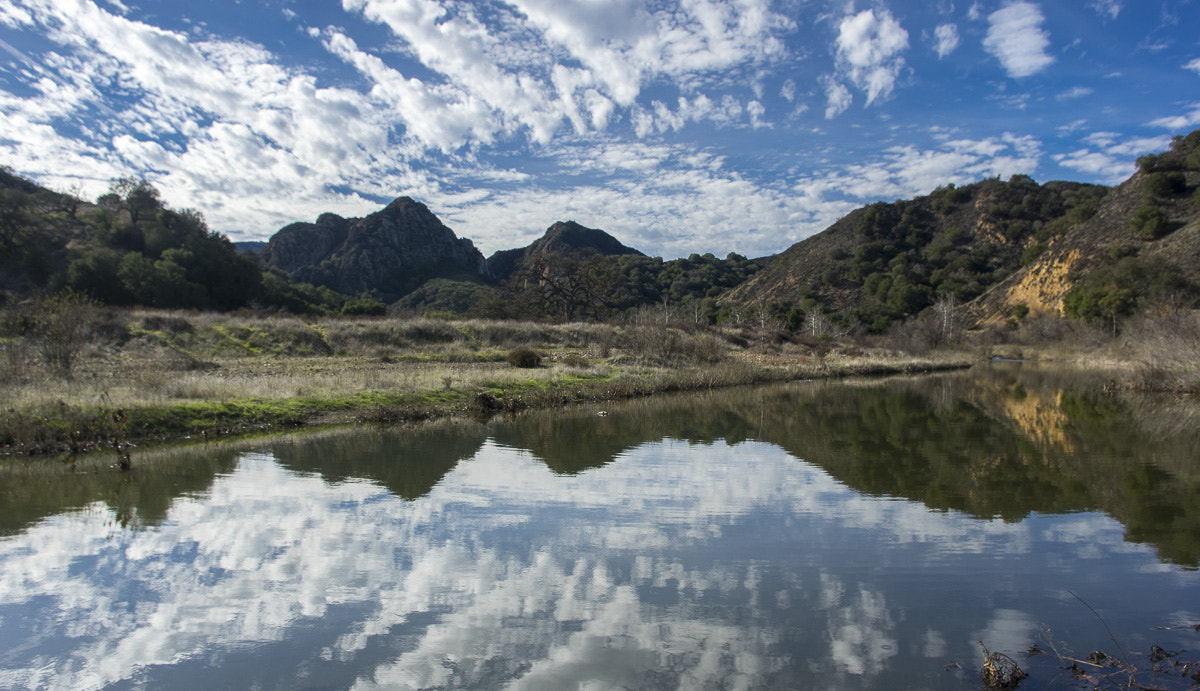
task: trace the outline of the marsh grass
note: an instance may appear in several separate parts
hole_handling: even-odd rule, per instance
[[[458,321],[362,317],[309,320],[286,316],[133,310],[107,312],[105,329],[94,329],[66,378],[38,359],[21,338],[4,337],[4,385],[0,390],[0,446],[11,452],[71,451],[102,446],[113,433],[105,417],[121,410],[129,417],[126,432],[134,439],[161,439],[190,434],[229,434],[276,427],[367,420],[423,419],[466,412],[491,412],[800,378],[912,370],[914,360],[887,355],[875,360],[825,346],[819,355],[808,345],[774,339],[768,348],[740,329],[727,330],[660,325],[550,324],[473,320]],[[516,367],[505,360],[516,350],[541,355],[539,367]]]

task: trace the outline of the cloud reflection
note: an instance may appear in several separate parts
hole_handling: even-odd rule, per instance
[[[917,568],[968,571],[981,555],[1031,556],[1042,542],[1058,547],[1085,541],[1103,556],[1129,551],[1118,523],[1109,519],[1073,520],[1054,530],[930,510],[918,503],[861,495],[772,445],[757,443],[703,446],[668,440],[636,447],[605,467],[570,476],[554,475],[532,455],[488,442],[420,499],[403,501],[375,483],[288,471],[267,454],[247,454],[234,472],[216,479],[207,493],[178,499],[160,526],[138,530],[120,526],[114,513],[99,504],[50,518],[0,543],[0,649],[0,687],[89,689],[152,680],[173,666],[196,665],[217,682],[224,661],[276,644],[298,652],[253,671],[276,684],[299,683],[314,666],[326,665],[359,689],[506,686],[518,688],[794,685],[810,678],[854,677],[849,686],[867,686],[904,663],[902,640],[922,641],[920,660],[957,653],[981,627],[993,648],[1027,640],[1029,616],[1000,609],[988,623],[918,620],[907,611],[929,604],[917,587],[889,579]],[[983,597],[998,585],[980,580],[967,595]]]

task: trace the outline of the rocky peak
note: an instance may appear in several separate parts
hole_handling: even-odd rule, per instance
[[[623,244],[613,236],[602,230],[585,227],[573,221],[558,221],[549,227],[542,237],[526,247],[500,251],[493,254],[488,260],[490,270],[497,279],[502,280],[513,274],[526,259],[537,254],[549,252],[595,252],[601,255],[610,256],[642,253]]]
[[[469,240],[459,238],[423,204],[408,197],[399,197],[383,209],[362,218],[345,219],[333,214],[323,214],[313,223],[294,223],[282,229],[272,237],[262,256],[266,262],[287,272],[292,278],[325,286],[348,294],[371,293],[387,301],[393,301],[412,291],[431,278],[451,278],[479,281],[490,279],[486,261]]]

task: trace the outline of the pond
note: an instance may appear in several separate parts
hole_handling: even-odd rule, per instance
[[[134,455],[134,470],[121,475],[96,458],[68,465],[11,461],[0,467],[0,688],[122,689],[729,688],[980,689],[985,650],[1004,653],[1030,674],[1020,688],[1124,688],[1130,677],[1164,688],[1191,688],[1200,655],[1200,412],[1195,401],[1110,395],[1098,384],[1034,365],[992,364],[965,373],[872,381],[809,382],[415,427],[355,429]]]

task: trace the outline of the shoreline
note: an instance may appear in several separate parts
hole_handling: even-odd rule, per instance
[[[324,397],[249,398],[122,407],[72,404],[59,400],[47,410],[45,406],[24,410],[10,408],[3,413],[9,441],[0,447],[0,457],[9,459],[58,460],[115,453],[117,457],[135,447],[167,447],[205,441],[290,433],[299,430],[370,424],[402,424],[454,417],[482,417],[528,409],[551,409],[586,403],[624,400],[656,395],[802,380],[922,374],[971,368],[977,360],[965,357],[839,357],[835,359],[805,357],[800,362],[774,356],[768,364],[736,356],[705,367],[672,368],[613,365],[607,374],[576,373],[553,366],[552,376],[464,387],[449,386],[419,393],[373,392]],[[493,363],[481,366],[497,373],[508,365]]]
[[[491,320],[375,317],[303,319],[291,315],[235,314],[103,309],[89,313],[67,369],[56,369],[43,352],[46,345],[31,337],[0,339],[0,458],[65,458],[82,454],[125,453],[134,446],[169,445],[352,424],[398,423],[635,398],[667,393],[810,379],[911,374],[968,368],[997,359],[1061,365],[1088,372],[1098,390],[1200,393],[1200,375],[1191,359],[1139,359],[1137,351],[989,342],[978,337],[941,349],[906,347],[891,340],[814,338],[768,325],[711,326],[658,320],[635,323],[547,323]]]

